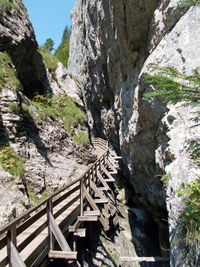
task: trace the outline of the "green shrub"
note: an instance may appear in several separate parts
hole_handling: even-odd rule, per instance
[[[0,14],[3,15],[10,11],[11,9],[12,8],[16,10],[20,9],[19,8],[19,5],[27,16],[28,15],[27,12],[27,10],[25,6],[22,2],[22,0],[15,0],[15,2],[14,2],[10,0],[0,0]]]
[[[89,140],[87,134],[83,133],[85,132],[79,131],[78,130],[78,134],[73,136],[74,143],[78,146],[82,146],[87,147],[89,143]]]
[[[188,8],[194,5],[199,5],[200,4],[200,0],[181,0],[180,3],[180,7],[187,8]]]
[[[48,50],[41,47],[39,47],[39,52],[41,55],[46,66],[50,73],[51,71],[51,73],[54,72],[57,68],[58,62],[59,62],[57,58],[48,51]]]
[[[9,55],[6,53],[1,53],[0,51],[0,90],[4,87],[10,87],[14,89],[20,89],[21,87],[19,80],[17,78],[16,73],[12,66],[12,62]]]
[[[185,196],[184,201],[186,203],[186,207],[180,218],[180,224],[179,226],[181,231],[184,236],[187,243],[193,246],[199,242],[200,242],[200,189],[200,177],[193,182],[193,184],[186,184],[182,183],[182,189],[180,190],[176,190],[176,193],[177,191],[179,197]]]
[[[16,103],[10,103],[9,108],[10,112],[14,113],[18,113],[20,109],[18,104]]]
[[[38,116],[39,117],[35,118],[38,123],[40,123],[48,117],[49,117],[53,120],[56,120],[61,119],[63,122],[65,129],[68,134],[71,134],[71,129],[72,127],[76,127],[80,124],[82,125],[86,123],[86,116],[84,112],[79,108],[77,107],[72,98],[66,95],[52,98],[44,97],[46,96],[37,95],[31,103],[37,108],[38,112]]]
[[[24,176],[25,170],[24,163],[24,159],[20,158],[9,146],[6,146],[0,150],[0,162],[4,170],[10,173],[15,176],[22,177]]]

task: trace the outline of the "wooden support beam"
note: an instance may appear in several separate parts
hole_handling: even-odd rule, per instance
[[[98,216],[91,216],[87,215],[89,216],[78,216],[78,220],[82,222],[87,221],[91,222],[90,221],[92,222],[93,221],[98,221]]]
[[[105,194],[100,190],[99,189],[91,180],[91,186],[92,190],[96,193],[94,194],[101,198],[105,198]]]
[[[10,248],[10,253],[9,258],[10,266],[17,267],[26,267],[26,266],[20,256],[16,248],[11,240],[10,240],[9,244]]]
[[[102,170],[106,175],[109,179],[105,179],[105,181],[114,182],[115,180],[107,170],[104,166],[102,166]]]
[[[84,194],[89,203],[94,210],[99,210],[98,206],[96,204],[89,193],[87,191],[85,187],[83,187],[84,191]],[[99,220],[103,226],[105,231],[108,231],[110,229],[109,226],[108,221],[104,218],[102,214],[101,213]]]
[[[122,263],[127,262],[168,262],[170,261],[169,257],[121,257],[120,260],[121,263],[124,262]]]
[[[117,173],[118,172],[114,165],[107,159],[105,159],[105,163],[107,164],[110,169],[112,169],[113,172]]]
[[[97,170],[97,176],[98,178],[106,189],[106,190],[110,190],[111,191],[110,187],[108,185],[105,181],[100,172]],[[103,166],[102,165],[102,167],[103,167]]]
[[[48,254],[49,258],[65,259],[72,260],[76,260],[77,258],[77,252],[69,251],[71,252],[67,251],[69,252],[65,251],[60,251],[50,250]]]
[[[50,228],[54,235],[54,236],[56,239],[58,243],[63,251],[69,251],[70,253],[71,249],[68,244],[63,234],[60,229],[57,225],[56,222],[51,213],[49,213],[49,222]]]

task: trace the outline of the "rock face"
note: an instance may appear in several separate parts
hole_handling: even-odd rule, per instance
[[[179,8],[180,1],[176,0],[170,1],[138,1],[134,0],[104,1],[84,1],[77,0],[76,5],[72,13],[72,33],[70,47],[69,70],[78,80],[87,111],[89,125],[94,135],[100,135],[107,138],[116,151],[121,152],[123,160],[125,174],[128,178],[130,184],[134,189],[139,202],[149,210],[158,224],[160,231],[160,244],[163,249],[163,254],[167,253],[167,243],[166,239],[168,228],[164,222],[168,216],[169,221],[170,249],[171,262],[172,266],[187,266],[192,266],[192,260],[187,258],[186,246],[181,239],[177,237],[177,231],[178,219],[184,206],[181,200],[176,196],[175,189],[180,188],[181,182],[190,182],[196,178],[199,171],[197,166],[191,158],[188,151],[188,140],[198,140],[200,126],[192,119],[196,116],[192,107],[164,105],[157,99],[144,99],[142,95],[153,88],[145,84],[142,74],[148,71],[147,64],[156,64],[161,67],[166,66],[173,66],[183,73],[191,74],[193,69],[200,65],[199,55],[200,51],[199,43],[200,29],[200,6],[193,6],[188,10]],[[171,175],[167,188],[159,178],[166,173]]]

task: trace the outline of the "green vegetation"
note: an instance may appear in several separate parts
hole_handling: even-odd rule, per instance
[[[87,135],[88,134],[83,133],[85,132],[79,131],[78,130],[78,134],[73,136],[74,143],[78,146],[82,146],[87,147],[89,144],[89,139]]]
[[[16,103],[10,103],[9,108],[10,112],[14,113],[18,113],[20,109],[18,104]]]
[[[161,96],[162,102],[165,103],[169,102],[176,103],[183,100],[189,101],[193,103],[200,103],[200,69],[199,67],[193,70],[193,75],[186,75],[182,74],[175,68],[170,66],[161,68],[156,66],[149,66],[149,68],[157,71],[154,75],[148,74],[144,74],[145,82],[154,85],[157,91],[143,94],[147,98],[157,96]]]
[[[199,203],[200,197],[200,177],[193,182],[193,184],[186,184],[182,183],[182,189],[180,190],[176,190],[176,193],[177,191],[179,197],[185,196],[184,201],[186,203],[186,207],[180,218],[180,224],[179,226],[181,231],[185,238],[186,242],[192,246],[193,246],[199,242],[200,242],[200,201]]]
[[[200,4],[200,0],[181,0],[180,5],[181,3],[180,7],[187,8],[188,8],[194,5],[199,5]]]
[[[39,48],[39,53],[40,53],[47,68],[51,73],[55,71],[57,67],[59,61],[58,60],[55,56],[50,53],[47,49],[40,47]]]
[[[42,47],[44,49],[50,52],[52,52],[54,48],[53,49],[54,45],[54,41],[50,38],[48,38]]]
[[[27,14],[27,10],[26,8],[22,2],[22,0],[15,0],[15,2],[10,0],[0,0],[0,15],[3,15],[9,12],[11,9],[12,8],[16,10],[20,9],[19,8],[18,4],[19,6],[20,4],[20,6],[23,10],[26,15],[29,15]]]
[[[46,119],[49,116],[52,120],[56,120],[61,119],[63,122],[66,132],[71,135],[72,133],[71,127],[76,127],[80,124],[82,125],[86,123],[86,116],[84,112],[79,108],[77,107],[72,98],[67,95],[55,97],[53,98],[49,98],[42,95],[37,95],[32,102],[32,103],[38,110],[39,114],[37,118],[36,119],[38,123],[40,123]]]
[[[0,90],[4,87],[9,87],[15,89],[20,89],[21,87],[20,83],[16,76],[16,73],[12,66],[12,62],[9,55],[6,53],[1,53],[0,51]]]
[[[24,159],[20,158],[7,144],[0,149],[0,162],[2,166],[3,169],[8,172],[15,176],[22,177],[23,177],[25,172],[24,163]]]
[[[67,69],[67,65],[69,56],[69,48],[70,36],[71,32],[69,28],[67,27],[69,26],[66,26],[64,32],[63,31],[62,41],[61,43],[57,49],[55,53],[55,55],[59,60],[59,62],[60,60]]]
[[[188,150],[191,154],[192,158],[193,158],[195,163],[200,166],[200,144],[198,143],[194,140],[192,140],[191,142],[190,140],[190,145]]]

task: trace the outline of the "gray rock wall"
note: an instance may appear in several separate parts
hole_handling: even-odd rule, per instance
[[[194,68],[200,65],[199,53],[200,25],[199,7],[192,7],[188,10],[179,9],[179,0],[167,1],[139,1],[135,0],[101,1],[83,1],[77,0],[76,5],[72,13],[72,34],[70,46],[69,70],[79,81],[82,95],[86,106],[90,128],[94,135],[100,135],[107,138],[112,146],[122,155],[126,175],[135,191],[140,196],[139,201],[151,211],[160,228],[160,243],[164,254],[167,247],[163,236],[167,236],[165,220],[168,212],[171,249],[171,266],[187,266],[187,255],[179,237],[178,246],[172,241],[176,239],[176,230],[180,213],[183,208],[183,203],[176,195],[174,190],[180,187],[180,183],[194,180],[199,169],[190,158],[187,148],[187,140],[198,138],[200,128],[196,123],[194,132],[190,127],[196,122],[190,120],[194,115],[192,107],[165,106],[157,99],[144,99],[141,94],[152,89],[144,83],[142,76],[143,72],[148,72],[147,66],[151,63],[161,66],[174,66],[180,71],[186,74],[190,74]],[[171,177],[167,190],[159,178],[165,173],[170,173]]]

